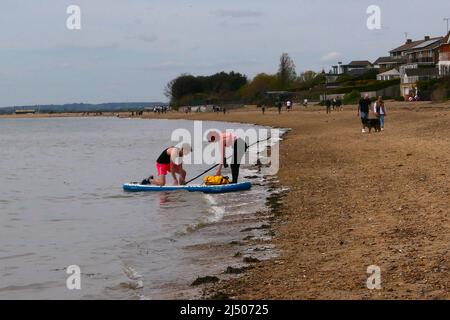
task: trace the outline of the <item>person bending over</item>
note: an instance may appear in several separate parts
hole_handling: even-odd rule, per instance
[[[208,134],[208,142],[213,143],[220,142],[220,155],[223,160],[218,166],[216,173],[216,176],[222,176],[222,167],[227,168],[228,166],[225,155],[227,147],[233,147],[233,153],[232,160],[230,166],[231,171],[232,175],[232,183],[238,183],[239,172],[240,170],[240,165],[248,147],[244,140],[236,136],[231,133],[223,133],[212,131]]]
[[[150,177],[148,180],[149,183],[154,185],[163,186],[166,184],[166,175],[170,172],[172,176],[174,185],[184,185],[186,177],[186,172],[183,168],[182,158],[187,155],[192,151],[191,147],[187,142],[178,147],[171,147],[167,148],[161,153],[156,162],[157,178]]]

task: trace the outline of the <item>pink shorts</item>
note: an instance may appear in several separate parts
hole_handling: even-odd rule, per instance
[[[169,173],[171,169],[171,165],[169,164],[161,164],[157,162],[156,163],[156,167],[157,175],[159,176],[163,175],[167,175],[168,171]]]

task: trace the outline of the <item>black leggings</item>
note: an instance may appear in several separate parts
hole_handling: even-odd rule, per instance
[[[232,176],[232,182],[233,184],[238,183],[239,172],[240,170],[240,165],[238,164],[232,164],[230,165]]]
[[[239,138],[234,142],[233,151],[233,157],[232,162],[230,165],[230,167],[232,175],[232,183],[238,183],[239,172],[240,170],[240,165],[247,149],[248,147],[244,140],[243,140]]]

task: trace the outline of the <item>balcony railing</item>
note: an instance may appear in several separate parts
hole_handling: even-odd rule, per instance
[[[434,64],[434,59],[432,58],[408,58],[407,61],[407,63],[414,64],[412,63],[427,64]]]
[[[450,61],[450,52],[443,52],[445,53],[440,53],[439,56],[439,60],[442,61]]]

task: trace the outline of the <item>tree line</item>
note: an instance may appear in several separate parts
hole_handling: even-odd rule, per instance
[[[209,76],[195,76],[188,74],[182,74],[168,83],[165,88],[165,94],[170,100],[170,104],[174,107],[194,105],[231,103],[264,103],[267,98],[266,92],[271,91],[283,91],[295,88],[307,88],[321,83],[325,83],[325,77],[324,72],[319,74],[312,71],[307,71],[297,75],[294,61],[287,53],[283,53],[280,58],[278,70],[277,74],[272,74],[260,73],[250,80],[245,75],[233,71],[228,73],[222,72]]]

